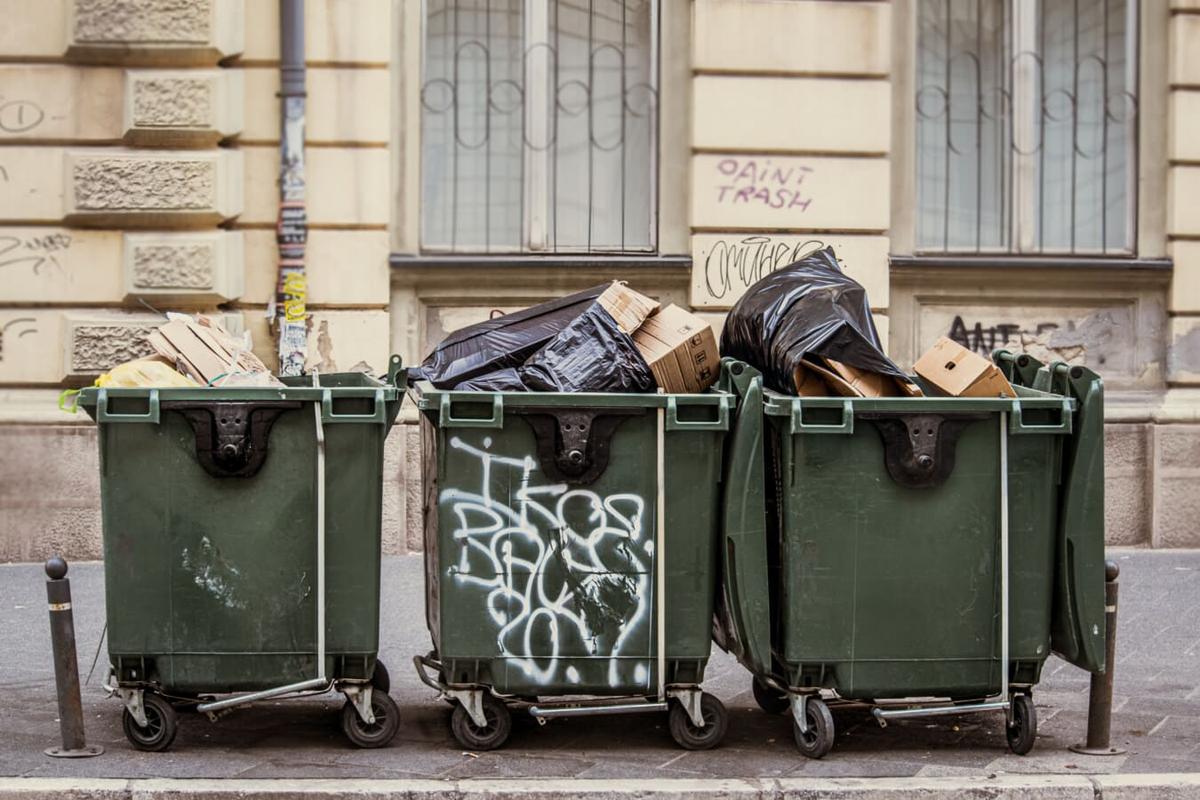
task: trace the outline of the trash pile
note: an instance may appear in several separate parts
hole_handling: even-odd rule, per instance
[[[463,328],[449,335],[410,375],[410,381],[427,380],[436,388],[468,391],[631,392],[701,393],[716,380],[720,356],[732,356],[762,371],[767,388],[797,396],[919,397],[927,393],[954,396],[1015,396],[1013,389],[991,362],[944,337],[915,364],[921,385],[887,357],[875,327],[865,289],[841,270],[832,247],[826,247],[770,274],[751,286],[729,312],[718,347],[710,324],[675,304],[664,306],[616,281]]]
[[[675,305],[664,306],[616,281],[461,329],[445,339],[410,376],[410,380],[427,380],[437,388],[469,391],[644,392],[697,393],[706,390],[717,378],[719,363],[715,336],[709,323]]]
[[[104,388],[186,388],[244,386],[284,386],[253,353],[249,331],[239,338],[231,334],[217,318],[201,314],[191,316],[175,313],[167,313],[168,321],[144,337],[156,354],[121,364],[99,377],[93,385]]]

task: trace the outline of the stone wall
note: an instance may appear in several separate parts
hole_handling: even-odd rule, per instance
[[[57,411],[56,398],[63,387],[85,385],[114,365],[149,352],[142,338],[169,310],[218,312],[232,331],[251,330],[256,349],[268,364],[275,360],[264,313],[275,286],[278,147],[278,3],[257,0],[0,0],[0,192],[0,434],[6,454],[0,461],[0,560],[40,558],[57,550],[77,558],[99,558],[99,508],[95,431],[89,423]],[[391,0],[311,0],[307,2],[308,128],[310,365],[327,371],[365,364],[383,370],[388,356],[388,274]],[[396,482],[387,504],[390,521],[403,515],[404,489]]]

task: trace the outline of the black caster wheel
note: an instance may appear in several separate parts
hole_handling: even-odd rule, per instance
[[[380,659],[376,659],[375,666],[370,681],[371,684],[375,690],[386,694],[390,692],[390,675],[385,664]]]
[[[357,747],[370,749],[384,747],[392,740],[399,728],[400,714],[398,707],[387,693],[374,689],[372,693],[371,709],[376,722],[369,724],[365,723],[351,701],[347,700],[341,712],[341,726],[344,734]]]
[[[676,700],[671,703],[668,720],[671,736],[679,746],[687,750],[706,750],[716,747],[722,740],[728,727],[728,714],[722,702],[712,694],[704,693],[701,696],[701,711],[705,724],[702,728],[696,727],[682,704]]]
[[[463,747],[470,751],[485,751],[497,749],[505,744],[512,730],[512,719],[510,711],[504,703],[490,694],[485,694],[482,701],[482,709],[487,724],[483,727],[476,725],[462,704],[456,702],[451,719],[451,729],[454,736]]]
[[[755,701],[763,711],[769,714],[782,714],[790,708],[790,701],[787,695],[768,686],[755,677],[752,682],[752,690]]]
[[[1006,725],[1006,736],[1008,745],[1013,754],[1024,755],[1031,751],[1036,740],[1037,724],[1036,710],[1030,695],[1026,694],[1018,694],[1013,697],[1012,704],[1012,722]]]
[[[806,711],[807,731],[801,732],[798,723],[793,719],[793,732],[797,748],[806,757],[817,759],[824,757],[832,748],[835,736],[834,720],[827,704],[819,698],[814,697],[807,700],[805,705]]]
[[[159,752],[167,750],[173,742],[177,732],[177,716],[175,710],[168,701],[155,693],[143,692],[143,707],[146,719],[146,726],[140,726],[127,708],[123,712],[123,727],[126,736],[135,749],[148,752]]]

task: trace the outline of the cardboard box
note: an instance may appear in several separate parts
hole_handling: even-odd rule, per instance
[[[826,381],[816,370],[800,365],[793,370],[793,383],[798,396],[807,397],[822,397],[829,396],[829,391]]]
[[[957,397],[1015,397],[1016,393],[1001,371],[991,361],[945,337],[941,337],[914,365],[914,371],[927,382],[946,395]]]
[[[631,289],[620,281],[615,281],[596,299],[615,320],[625,333],[632,334],[639,329],[646,319],[660,309],[660,303]]]
[[[661,389],[670,393],[701,393],[716,381],[719,371],[719,356],[715,336],[710,325],[697,316],[675,305],[669,305],[646,319],[633,336],[634,342],[650,366]]]
[[[922,392],[916,385],[898,380],[892,376],[863,370],[832,359],[822,358],[820,363],[806,360],[804,368],[807,373],[804,385],[796,384],[797,392],[802,396],[822,396],[815,384],[822,383],[837,395],[847,397],[874,397],[921,396]],[[793,378],[798,380],[800,376],[796,374]]]

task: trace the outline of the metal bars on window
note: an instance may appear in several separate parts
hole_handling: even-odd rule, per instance
[[[1138,0],[919,0],[916,81],[917,249],[922,252],[1131,254],[1136,236],[1137,56]]]
[[[423,251],[502,253],[652,252],[656,245],[658,0],[424,0],[421,148],[421,235]]]

